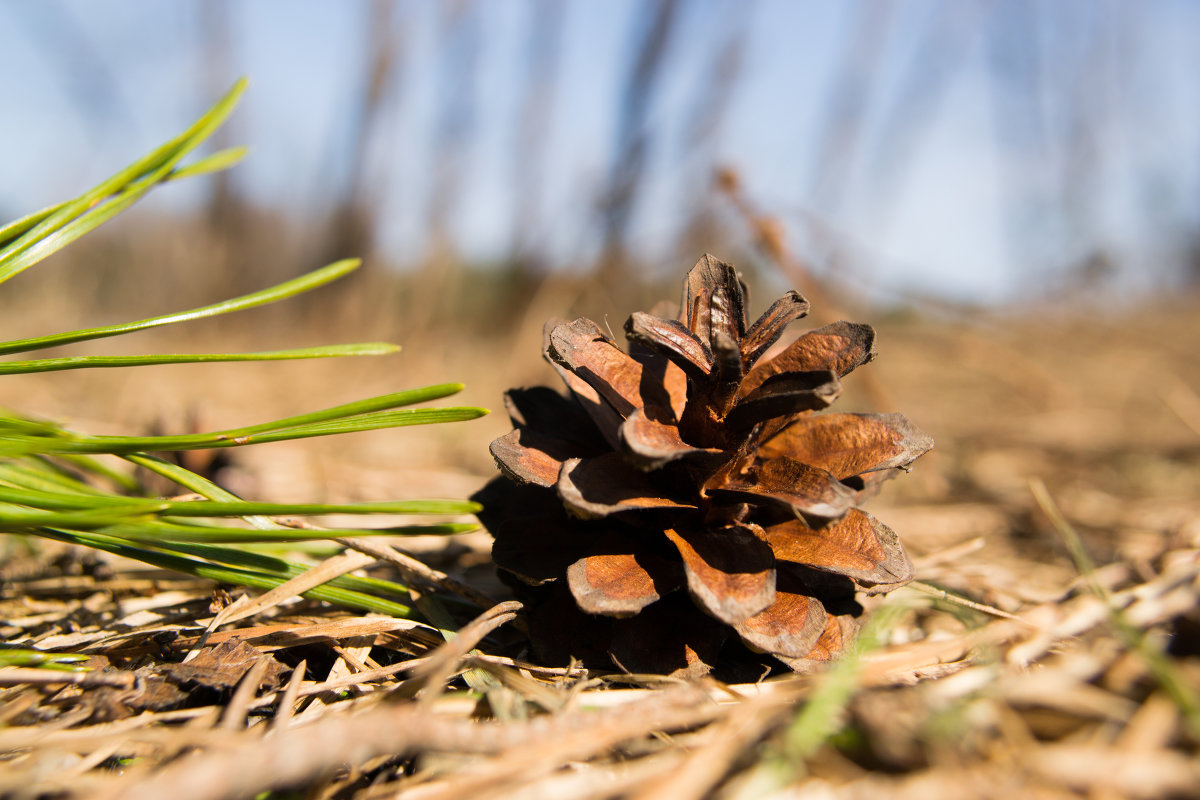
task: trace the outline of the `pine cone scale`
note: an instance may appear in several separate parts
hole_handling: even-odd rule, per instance
[[[689,592],[703,611],[729,625],[736,625],[769,607],[775,600],[775,558],[771,548],[750,529],[742,526],[732,526],[721,529],[707,530],[666,529],[665,536],[676,546],[682,559]]]
[[[586,382],[623,417],[643,403],[639,389],[642,377],[642,365],[615,345],[590,320],[580,319],[566,325],[560,325],[551,332],[549,354],[559,364]]]
[[[711,374],[713,357],[707,343],[699,341],[680,321],[661,318],[645,312],[635,312],[625,324],[626,337],[632,342],[640,343],[662,354],[683,370],[688,377],[702,380]]]
[[[738,343],[746,331],[746,318],[744,306],[744,289],[733,267],[716,259],[710,255],[705,255],[690,272],[685,282],[685,292],[682,306],[687,314],[688,327],[697,338],[715,350],[715,340],[719,337]]]
[[[760,456],[767,459],[786,455],[827,471],[840,481],[869,472],[906,467],[932,447],[932,438],[917,429],[903,416],[896,414],[820,414],[800,417],[762,444],[758,451]]]
[[[602,517],[619,513],[670,509],[680,511],[695,511],[698,506],[675,500],[665,494],[640,471],[628,465],[618,452],[585,459],[571,459],[563,463],[556,484],[559,497],[569,511],[584,519]]]
[[[789,291],[782,297],[775,301],[761,317],[750,327],[741,343],[741,353],[744,363],[749,367],[754,365],[760,358],[780,337],[790,323],[807,315],[810,307],[808,301],[794,291]]]
[[[643,409],[636,409],[620,427],[620,437],[624,451],[634,464],[645,470],[656,469],[674,460],[692,457],[716,457],[722,455],[719,449],[693,447],[682,439],[677,427],[657,422],[648,418]]]
[[[777,355],[757,364],[743,380],[740,390],[742,396],[748,394],[773,375],[790,372],[805,372],[817,370],[830,370],[843,377],[858,367],[871,361],[877,355],[874,347],[875,331],[870,325],[840,321],[803,334]]]
[[[823,520],[838,518],[851,508],[856,498],[856,493],[828,472],[787,456],[762,459],[757,454],[749,458],[749,463],[737,471],[720,474],[704,486],[706,493],[713,496],[728,496],[749,501],[768,500],[796,513]]]
[[[799,658],[809,654],[824,631],[828,615],[819,600],[809,596],[777,589],[775,602],[769,607],[733,627],[744,642],[757,650],[773,653],[786,658]]]
[[[516,428],[511,432],[493,441],[490,446],[490,451],[498,465],[508,478],[521,483],[531,483],[551,489],[556,483],[563,464],[561,456],[571,452],[569,444],[549,436],[541,435],[526,428]]]
[[[655,556],[642,553],[636,542],[620,534],[608,536],[608,541],[595,545],[604,552],[587,556],[576,561],[567,570],[568,585],[580,609],[591,614],[599,614],[621,618],[633,616],[666,594],[679,588],[682,581],[677,565]]]
[[[866,591],[882,586],[893,587],[909,582],[913,577],[913,566],[894,532],[871,515],[858,509],[851,509],[840,519],[819,527],[811,527],[800,520],[793,520],[766,527],[764,535],[778,560],[802,564],[851,578]]]
[[[796,671],[803,672],[831,661],[844,651],[857,633],[859,625],[855,618],[847,615],[828,615],[825,621],[825,627],[813,647],[805,657],[795,659],[779,655],[780,660]]]
[[[829,370],[783,373],[771,376],[752,392],[740,399],[724,420],[733,430],[744,430],[757,423],[776,418],[802,414],[804,412],[821,410],[832,405],[841,394],[842,385],[836,374]]]
[[[706,615],[695,613],[685,593],[676,592],[649,606],[632,618],[612,621],[609,652],[613,661],[624,670],[635,673],[666,674],[681,678],[698,677],[708,673],[712,664],[716,663],[722,647],[728,637],[728,627]]]

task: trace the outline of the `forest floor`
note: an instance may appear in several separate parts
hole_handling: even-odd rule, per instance
[[[491,566],[487,533],[395,542],[430,568],[425,580],[467,583],[498,602],[448,641],[430,626],[287,597],[236,623],[209,630],[214,614],[244,590],[40,542],[0,541],[0,642],[89,655],[87,672],[0,668],[0,796],[15,798],[474,798],[1045,798],[1200,797],[1200,299],[1190,297],[1104,314],[896,314],[876,319],[880,358],[848,379],[843,410],[899,410],[936,438],[936,448],[869,505],[872,512],[900,534],[924,587],[894,591],[871,612],[889,620],[877,641],[821,672],[737,685],[598,673],[528,663],[514,615]],[[554,381],[537,362],[537,330],[445,355],[419,346],[388,358],[319,363],[150,368],[132,378],[115,371],[10,378],[0,386],[0,403],[96,433],[127,431],[152,419],[177,430],[191,411],[205,428],[233,426],[417,385],[462,379],[469,387],[457,400],[498,410],[505,386]],[[509,428],[501,410],[480,421],[260,446],[241,453],[228,480],[238,492],[263,500],[332,502],[469,495],[494,474],[486,443]],[[413,578],[412,568],[374,562],[370,574]]]

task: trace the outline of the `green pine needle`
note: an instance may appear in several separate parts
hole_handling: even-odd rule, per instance
[[[177,323],[186,322],[259,307],[306,293],[347,275],[362,266],[360,259],[343,259],[296,278],[256,292],[202,307],[132,322],[73,331],[0,343],[0,355],[41,349],[131,333]]]
[[[21,361],[0,362],[0,375],[57,371],[88,368],[113,368],[190,363],[261,361],[306,359],[349,356],[382,355],[396,352],[400,349],[397,345],[385,343],[366,343],[235,354],[171,354],[120,356],[83,356]]]

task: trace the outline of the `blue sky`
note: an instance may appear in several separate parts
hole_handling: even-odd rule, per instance
[[[1125,280],[1148,285],[1166,280],[1155,265],[1170,257],[1176,233],[1200,229],[1200,88],[1200,11],[1196,4],[1163,0],[1063,0],[1033,18],[1043,78],[1032,102],[1020,82],[996,82],[988,66],[1009,57],[995,26],[1010,24],[993,3],[964,0],[864,0],[860,2],[693,0],[683,2],[669,46],[670,66],[651,107],[650,169],[630,228],[631,244],[666,259],[707,173],[707,161],[687,149],[687,125],[725,35],[747,25],[742,68],[707,155],[736,167],[757,204],[784,220],[798,249],[820,268],[826,259],[850,264],[855,279],[896,291],[916,291],[980,301],[1009,299],[1099,247],[1133,265]],[[205,79],[199,0],[0,0],[0,148],[0,213],[8,218],[76,193],[182,128],[215,98]],[[252,87],[230,125],[230,140],[251,146],[251,158],[235,172],[237,184],[258,202],[302,214],[320,214],[336,192],[358,76],[368,2],[245,0],[232,4],[228,77],[249,76]],[[596,210],[613,153],[619,97],[628,68],[632,14],[647,8],[642,0],[566,1],[550,128],[534,165],[547,176],[538,201],[536,241],[561,264],[584,261],[597,245]],[[502,258],[512,242],[513,180],[526,166],[515,161],[529,23],[543,7],[532,0],[492,0],[471,5],[479,23],[471,114],[476,132],[463,150],[453,234],[462,251],[476,258]],[[401,49],[394,94],[368,151],[370,188],[385,211],[381,245],[400,261],[424,248],[445,62],[438,35],[444,4],[398,1]],[[822,170],[819,153],[844,58],[845,34],[877,14],[887,15],[886,35],[867,57],[870,92],[854,154],[843,169]],[[906,86],[915,64],[946,80],[933,100]],[[152,202],[185,211],[205,190],[179,186]],[[907,145],[896,132],[910,102],[917,121]],[[996,117],[1031,110],[1036,120],[997,126]],[[1072,167],[1070,207],[1064,215],[1061,171]],[[954,36],[942,42],[924,37],[942,22]],[[1095,153],[1072,161],[1080,141]],[[1089,97],[1082,119],[1071,99]]]

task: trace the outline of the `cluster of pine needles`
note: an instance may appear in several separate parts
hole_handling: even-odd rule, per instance
[[[15,411],[0,417],[0,794],[11,798],[437,798],[566,797],[577,798],[956,797],[1194,797],[1200,790],[1200,509],[1176,486],[1169,505],[1122,492],[1096,478],[1097,442],[1053,452],[997,429],[956,432],[963,447],[934,465],[947,483],[888,513],[913,553],[920,581],[875,601],[854,648],[825,671],[734,685],[528,663],[517,602],[484,596],[451,562],[434,567],[395,544],[408,534],[451,535],[469,528],[469,502],[428,500],[342,504],[269,504],[243,500],[161,454],[425,423],[462,421],[484,413],[474,408],[401,408],[446,397],[461,388],[455,384],[402,392],[239,429],[177,436],[91,436]],[[25,269],[125,208],[157,184],[229,166],[236,151],[179,164],[231,111],[239,86],[187,132],[81,197],[0,228],[0,282]],[[0,354],[27,352],[245,309],[317,287],[355,267],[342,261],[296,281],[213,306],[133,323],[0,344]],[[251,354],[85,357],[0,362],[4,373],[194,361],[297,358],[384,353],[392,346],[370,344]],[[323,528],[296,517],[371,514],[399,522],[376,528]],[[147,496],[137,477],[152,473],[180,487],[173,499]],[[1170,453],[1167,467],[1195,477],[1196,442]],[[1200,404],[1184,387],[1167,399],[1183,420]],[[1089,550],[1123,536],[1104,566],[1095,566]],[[1050,485],[1012,468],[1012,463],[1043,465]]]

